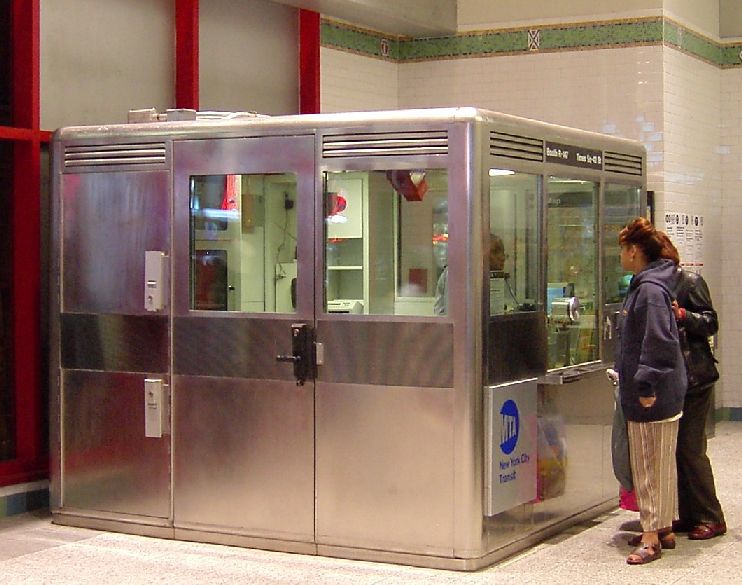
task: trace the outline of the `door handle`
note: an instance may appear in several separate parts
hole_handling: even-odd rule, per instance
[[[286,362],[293,363],[293,371],[297,385],[303,385],[307,379],[314,376],[315,363],[313,357],[313,331],[306,323],[291,324],[292,346],[292,353],[289,355],[277,355],[275,359],[279,362]]]

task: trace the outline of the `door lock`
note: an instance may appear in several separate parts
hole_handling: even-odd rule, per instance
[[[291,324],[292,346],[292,354],[288,355],[277,355],[276,360],[280,362],[286,362],[293,363],[293,370],[297,385],[303,385],[307,379],[314,376],[315,365],[313,348],[314,346],[313,331],[306,323]]]

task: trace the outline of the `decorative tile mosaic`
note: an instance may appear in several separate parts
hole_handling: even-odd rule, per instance
[[[434,38],[420,38],[398,37],[355,27],[342,23],[323,19],[321,25],[321,40],[322,46],[398,62],[409,62],[482,56],[510,55],[529,52],[581,50],[599,48],[613,48],[664,44],[720,67],[742,67],[742,43],[719,43],[666,18],[651,17],[590,23],[555,25],[539,27],[482,31]]]
[[[385,35],[381,33],[363,29],[323,19],[320,26],[321,44],[325,47],[335,48],[347,51],[394,61],[400,61],[399,38],[393,35]]]
[[[722,45],[674,22],[666,18],[663,23],[663,39],[665,44],[673,47],[698,58],[715,65],[721,65],[721,53]]]

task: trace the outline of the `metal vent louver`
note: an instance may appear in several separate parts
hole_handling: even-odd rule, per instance
[[[418,131],[329,134],[322,137],[322,152],[324,158],[355,157],[384,156],[425,155],[444,155],[448,153],[448,136],[446,130],[422,130]]]
[[[492,131],[490,134],[490,154],[495,156],[542,162],[544,154],[543,155],[544,144],[543,140],[519,135]]]
[[[151,143],[143,143],[65,146],[64,161],[65,168],[88,167],[88,166],[101,167],[127,165],[156,165],[165,163],[167,154],[165,142],[155,142]]]
[[[611,172],[636,176],[642,176],[642,158],[641,156],[612,152],[604,152],[604,169]]]

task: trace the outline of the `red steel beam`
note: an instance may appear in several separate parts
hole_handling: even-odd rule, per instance
[[[320,113],[320,13],[301,9],[299,13],[299,96],[300,114]]]
[[[199,110],[199,0],[176,0],[175,7],[175,107]]]
[[[42,477],[47,473],[48,463],[44,446],[45,430],[42,425],[40,357],[41,345],[40,318],[40,219],[41,215],[40,196],[40,42],[40,0],[13,0],[11,17],[13,94],[12,98],[13,128],[2,128],[3,138],[14,140],[11,223],[13,233],[11,257],[12,267],[12,353],[16,432],[16,459],[0,465],[0,483],[28,481]]]

